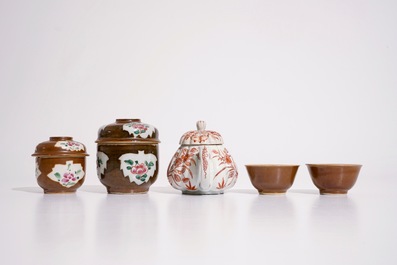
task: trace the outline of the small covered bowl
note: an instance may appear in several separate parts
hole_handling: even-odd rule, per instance
[[[85,179],[85,157],[88,156],[85,146],[81,142],[74,141],[72,137],[60,136],[62,137],[50,137],[48,141],[40,143],[36,146],[35,152],[32,156],[36,157],[36,176],[38,184],[44,191],[44,193],[73,193],[82,185]]]
[[[197,130],[188,132],[183,135],[180,140],[180,146],[171,160],[167,171],[167,175],[170,185],[178,190],[181,190],[183,194],[195,194],[199,195],[214,194],[223,194],[225,190],[230,189],[236,183],[238,175],[236,164],[226,148],[223,145],[223,140],[220,134],[214,131],[207,131],[205,121],[197,121]]]
[[[97,172],[99,180],[107,189],[108,193],[113,194],[147,193],[151,185],[156,181],[159,167],[158,154],[158,145],[160,142],[158,138],[158,131],[154,126],[144,123],[139,119],[117,119],[115,122],[101,127],[98,132],[97,145]]]

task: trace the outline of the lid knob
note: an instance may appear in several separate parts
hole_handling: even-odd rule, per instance
[[[68,136],[56,136],[54,137],[55,136],[49,138],[51,142],[52,141],[62,141],[69,140],[73,140],[73,138]]]
[[[200,120],[196,122],[196,124],[197,130],[191,131],[186,132],[181,138],[179,143],[182,145],[218,145],[223,144],[223,140],[221,136],[218,132],[206,130],[206,122],[201,120]]]
[[[204,121],[197,121],[196,126],[198,131],[205,131],[206,126],[206,122]]]

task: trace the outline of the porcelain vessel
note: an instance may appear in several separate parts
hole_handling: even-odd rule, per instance
[[[343,194],[347,194],[350,189],[354,186],[357,180],[362,165],[358,164],[306,164],[310,175],[314,185],[318,188],[321,195]]]
[[[222,194],[224,191],[233,187],[236,182],[238,175],[236,164],[226,148],[223,145],[223,140],[220,134],[214,131],[205,131],[206,125],[204,121],[197,121],[197,130],[188,132],[183,135],[180,140],[180,146],[170,162],[167,172],[167,176],[170,183],[176,190],[181,190],[183,194],[195,194],[199,195],[214,194]]]
[[[44,193],[73,193],[82,185],[85,179],[85,157],[88,156],[85,146],[81,143],[74,141],[72,137],[60,136],[62,137],[50,137],[49,140],[41,143],[36,146],[35,152],[32,156],[36,157],[36,170],[35,174],[37,179],[38,184],[44,191]]]
[[[150,186],[156,181],[159,167],[158,150],[158,145],[160,142],[158,138],[158,131],[154,126],[144,123],[139,119],[117,119],[115,122],[101,127],[98,132],[97,147],[97,174],[100,181],[107,189],[108,193],[124,194],[137,193],[144,193],[148,192]]]
[[[245,165],[250,179],[253,186],[258,190],[259,194],[283,194],[293,185],[297,171],[298,171],[299,165],[292,165],[270,164],[257,164],[253,165]]]

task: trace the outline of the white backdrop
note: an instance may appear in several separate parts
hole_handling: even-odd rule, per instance
[[[98,128],[119,118],[139,118],[160,130],[160,174],[155,186],[167,186],[166,169],[183,133],[194,128],[198,119],[207,120],[207,129],[221,132],[227,147],[238,164],[240,175],[235,188],[251,188],[244,165],[250,163],[296,163],[301,165],[293,189],[314,189],[304,163],[360,163],[364,165],[355,189],[371,189],[392,180],[396,184],[397,143],[397,1],[241,1],[97,1],[93,0],[53,1],[0,0],[0,26],[1,152],[2,185],[17,187],[33,187],[37,185],[34,175],[34,160],[31,156],[36,145],[50,136],[67,135],[87,145],[89,153],[86,184],[99,185],[95,168],[96,137]]]

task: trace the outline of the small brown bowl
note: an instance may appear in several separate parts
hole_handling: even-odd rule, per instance
[[[261,164],[256,165],[245,165],[248,172],[252,185],[258,190],[259,194],[284,194],[292,185],[294,181],[299,165],[283,165]]]
[[[44,190],[44,193],[74,193],[83,183],[85,179],[85,175],[86,155],[87,157],[86,148],[81,142],[74,141],[72,137],[64,136],[57,136],[55,137],[50,137],[48,141],[41,142],[36,146],[35,153],[31,155],[36,158],[36,176],[38,185]]]
[[[319,190],[321,195],[328,194],[346,194],[354,185],[358,177],[362,165],[354,164],[306,164],[308,168],[311,178],[314,184]]]

